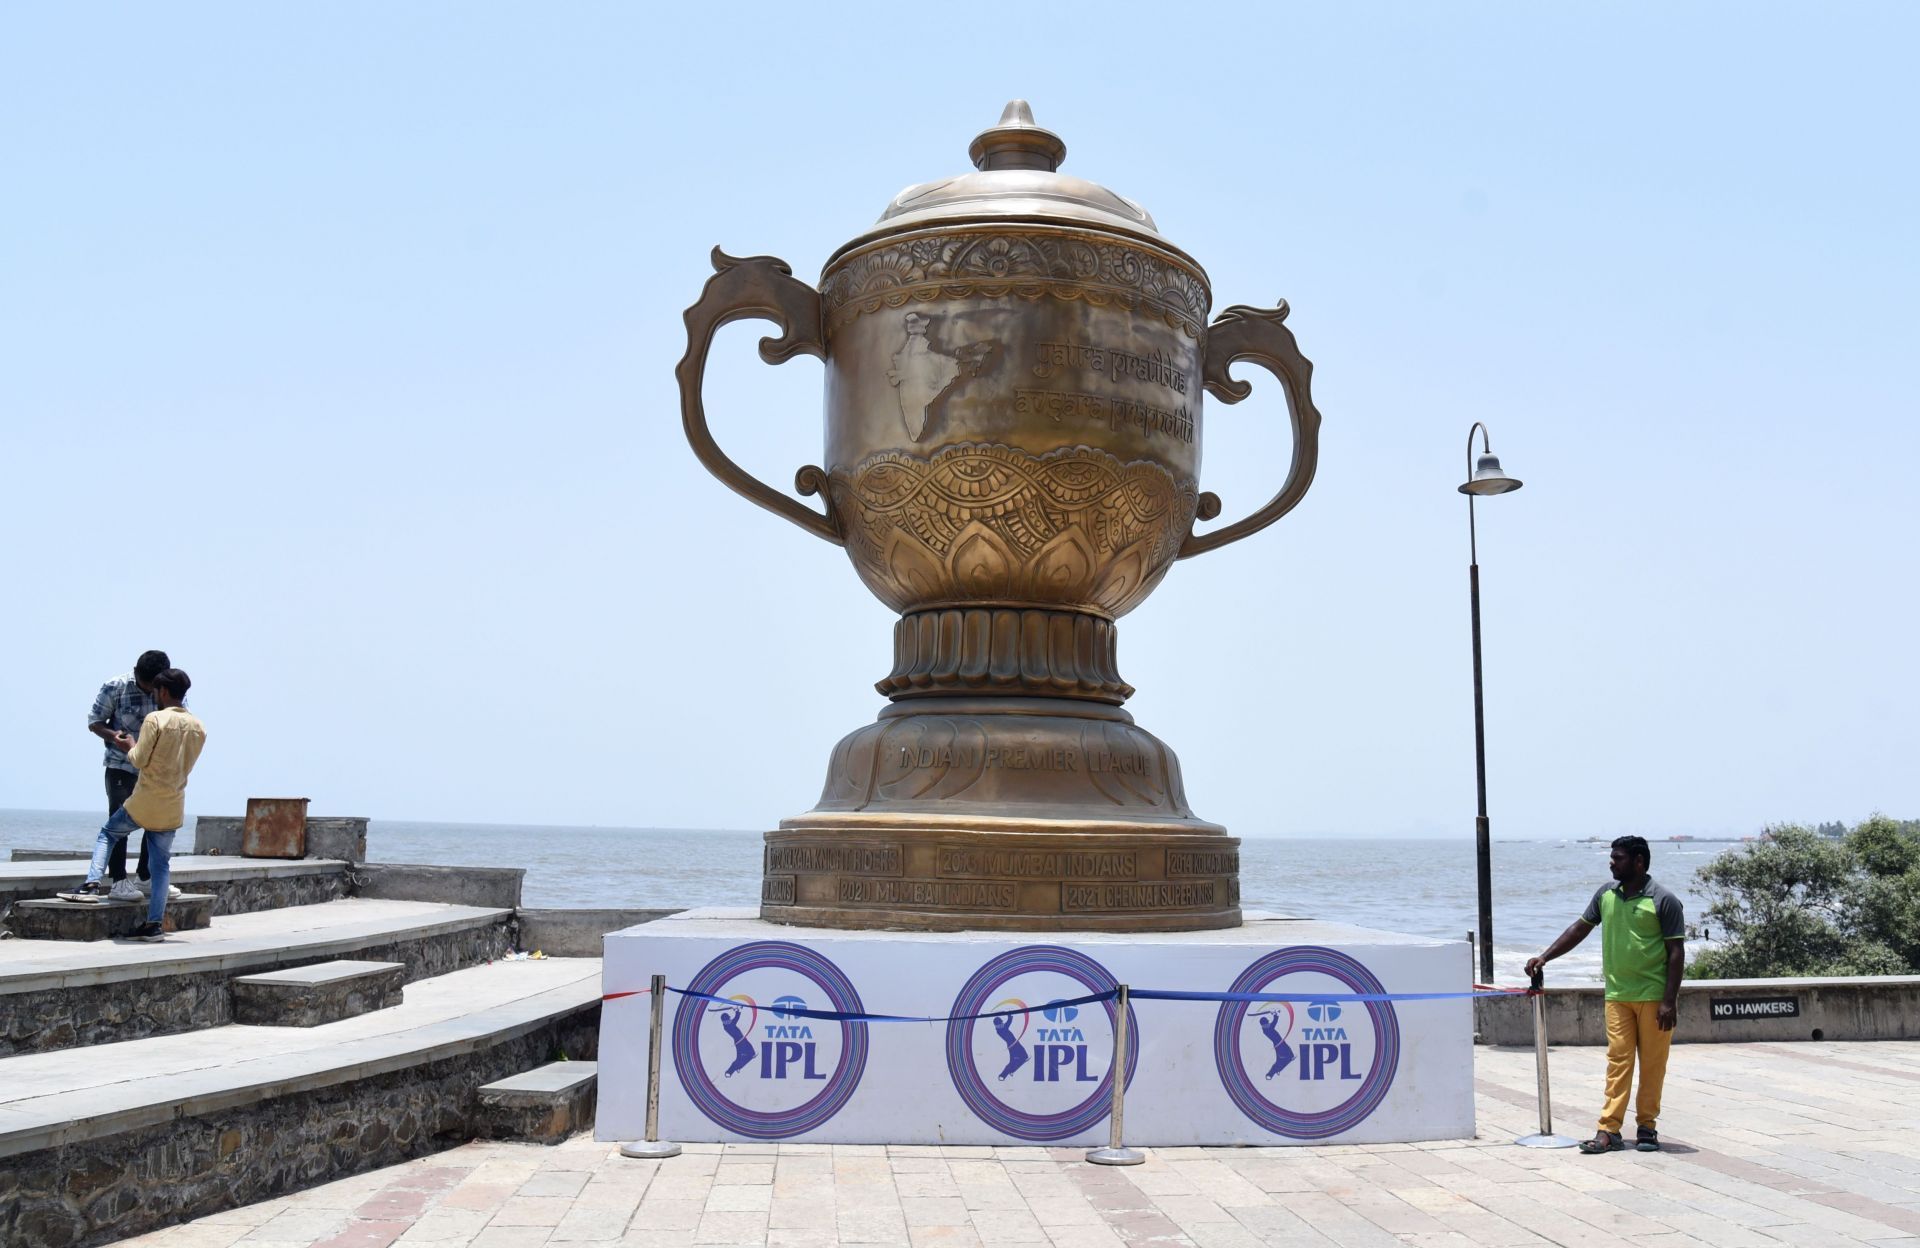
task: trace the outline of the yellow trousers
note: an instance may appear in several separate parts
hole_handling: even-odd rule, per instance
[[[1636,1125],[1650,1128],[1656,1126],[1673,1031],[1660,1029],[1657,1022],[1658,1001],[1610,1002],[1604,1003],[1608,1043],[1604,1107],[1598,1123],[1599,1129],[1611,1132],[1621,1131],[1633,1079],[1636,1056],[1639,1064],[1639,1091],[1635,1106]]]

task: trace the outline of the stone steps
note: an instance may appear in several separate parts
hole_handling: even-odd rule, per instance
[[[364,863],[364,839],[341,845],[356,861],[247,859],[222,853],[174,857],[175,882],[210,899],[168,912],[211,922],[155,942],[0,939],[0,1244],[94,1245],[440,1150],[476,1137],[555,1138],[591,1122],[600,994],[598,956],[506,961],[519,935],[520,869]],[[67,916],[63,903],[41,903],[84,878],[84,858],[0,863],[0,916],[11,910]],[[529,915],[549,954],[598,954],[601,933],[635,922],[621,911]],[[364,837],[364,821],[344,820],[344,831]]]
[[[304,1029],[229,1025],[194,1034],[162,1036],[0,1059],[0,1222],[26,1243],[58,1245],[102,1243],[461,1144],[487,1128],[479,1089],[544,1063],[558,1053],[593,1054],[597,1044],[600,960],[551,958],[468,968],[411,984],[401,1005]]]
[[[6,916],[5,928],[19,939],[86,942],[125,938],[147,920],[148,901],[72,901],[56,898],[23,900],[14,904]],[[209,928],[216,900],[208,894],[185,893],[168,901],[162,923],[163,932],[170,933]]]
[[[438,903],[357,898],[218,918],[207,930],[177,933],[156,944],[125,942],[83,943],[11,940],[0,942],[0,1056],[99,1044],[223,1025],[232,1021],[230,980],[237,976],[292,968],[345,957],[403,963],[408,984],[501,958],[514,948],[514,915],[512,910]]]
[[[216,898],[213,912],[216,916],[319,903],[347,897],[351,890],[350,863],[326,859],[286,860],[249,859],[222,855],[174,855],[170,864],[172,883],[186,893],[206,893]],[[0,862],[0,909],[31,899],[53,898],[57,893],[75,889],[86,879],[87,858]]]
[[[487,1138],[525,1140],[556,1145],[574,1132],[589,1129],[593,1123],[597,1077],[597,1061],[553,1061],[535,1069],[480,1087],[477,1133]]]
[[[400,963],[354,960],[337,960],[231,979],[232,1019],[237,1024],[308,1027],[334,1022],[402,1003],[406,967]]]

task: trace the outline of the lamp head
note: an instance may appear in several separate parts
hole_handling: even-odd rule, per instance
[[[1505,474],[1501,467],[1498,457],[1492,454],[1482,454],[1478,458],[1471,480],[1457,487],[1461,493],[1484,497],[1512,492],[1522,487],[1522,482]]]

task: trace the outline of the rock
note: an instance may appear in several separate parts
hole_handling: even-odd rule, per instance
[[[76,1205],[85,1205],[119,1182],[126,1175],[126,1168],[103,1158],[94,1158],[80,1164],[66,1174],[65,1192]]]
[[[79,1241],[87,1232],[86,1222],[79,1213],[62,1202],[49,1200],[23,1200],[13,1226],[18,1243],[43,1248],[64,1248]]]

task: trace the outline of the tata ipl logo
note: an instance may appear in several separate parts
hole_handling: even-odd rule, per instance
[[[1117,981],[1098,963],[1080,953],[1059,947],[1031,946],[995,957],[964,984],[950,1011],[946,1045],[949,1072],[964,1103],[982,1121],[1010,1137],[1054,1142],[1085,1133],[1103,1121],[1110,1107],[1115,1002],[1070,1006],[1064,1001],[1117,988]],[[1137,1062],[1138,1044],[1130,1045],[1127,1077],[1130,1084]],[[1137,1024],[1130,1010],[1129,1033],[1137,1036]]]
[[[865,1023],[812,1019],[803,1012],[811,1008],[864,1013],[859,996],[840,968],[814,951],[786,942],[756,942],[727,951],[697,973],[688,988],[719,1000],[683,997],[675,1018],[672,1039],[675,1068],[690,1099],[709,1120],[739,1135],[764,1139],[786,1138],[817,1128],[844,1107],[862,1077],[869,1047]]]
[[[1216,1022],[1214,1044],[1217,1070],[1231,1099],[1248,1118],[1272,1133],[1298,1139],[1324,1139],[1346,1132],[1370,1115],[1387,1095],[1397,1069],[1400,1042],[1397,1017],[1387,1001],[1230,1002],[1222,1006]],[[1293,947],[1269,954],[1252,964],[1232,984],[1234,994],[1385,995],[1380,981],[1350,956],[1320,947]]]

